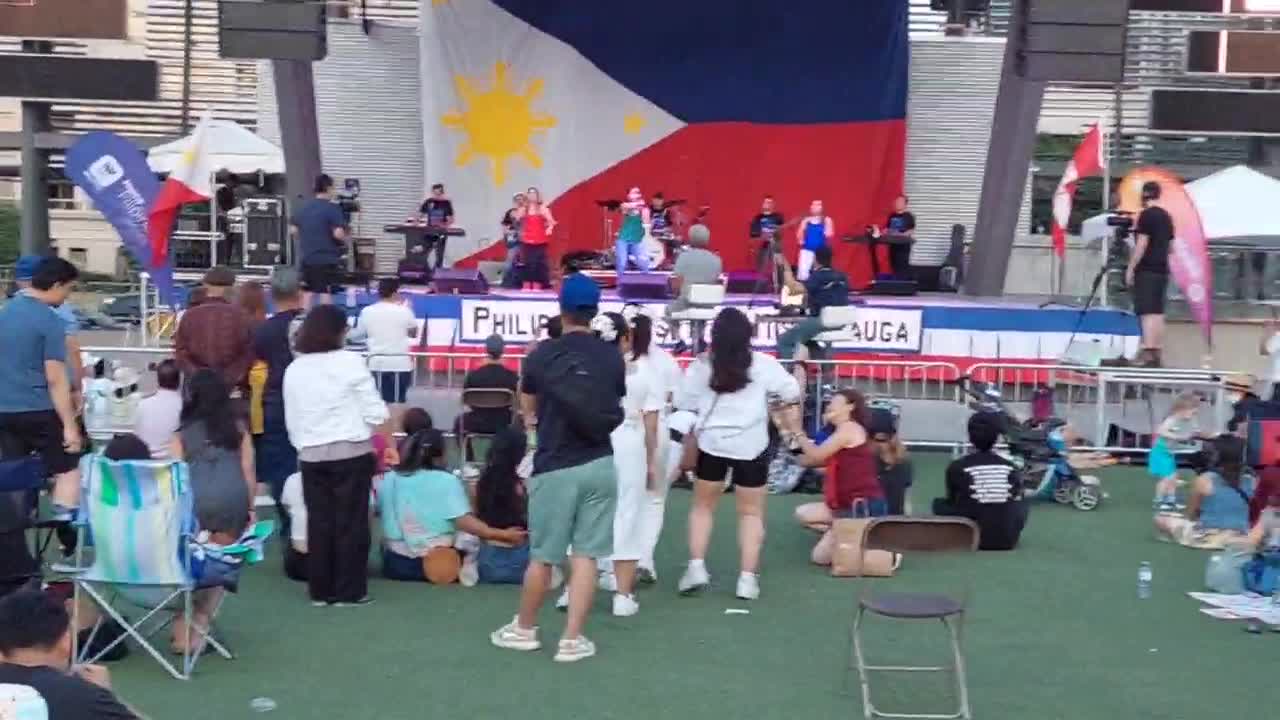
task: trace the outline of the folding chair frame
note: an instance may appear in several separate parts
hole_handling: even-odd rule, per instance
[[[919,666],[911,665],[868,665],[863,651],[861,629],[869,610],[865,602],[867,578],[859,578],[859,592],[854,620],[850,633],[851,669],[856,668],[861,686],[864,715],[867,720],[879,717],[907,720],[968,720],[972,717],[967,684],[966,666],[962,651],[964,624],[969,601],[967,590],[957,612],[947,615],[913,618],[891,617],[895,621],[939,620],[948,631],[953,659],[950,665]],[[922,517],[886,517],[873,520],[864,530],[862,548],[864,560],[866,551],[874,549],[896,552],[971,553],[977,550],[979,528],[967,519]],[[890,713],[877,709],[871,697],[870,678],[873,672],[888,673],[952,673],[959,705],[954,713]],[[887,541],[879,541],[873,534],[877,525],[905,528],[917,527],[921,534],[914,537],[888,535]],[[958,535],[949,538],[935,539],[927,534],[930,529],[941,529],[945,527],[970,536]]]
[[[75,598],[72,627],[78,627],[79,593],[82,588],[105,615],[120,625],[126,632],[89,657],[87,652],[103,623],[104,618],[98,619],[85,642],[84,654],[78,647],[78,633],[73,634],[73,656],[78,664],[94,663],[126,639],[130,637],[159,663],[176,679],[189,680],[203,651],[192,653],[191,642],[186,642],[180,665],[176,666],[162,653],[155,648],[150,639],[173,624],[172,606],[174,599],[181,599],[183,616],[189,631],[198,634],[201,643],[206,644],[225,659],[234,659],[233,653],[215,637],[216,629],[212,618],[216,618],[225,597],[220,598],[211,613],[210,628],[199,628],[191,621],[193,613],[193,595],[198,589],[191,586],[177,586],[158,604],[150,609],[140,605],[147,612],[135,623],[131,623],[94,584],[110,587],[116,584],[76,578],[75,583]],[[152,586],[160,589],[174,586]]]
[[[868,665],[862,649],[861,630],[867,610],[859,606],[851,633],[852,663],[858,672],[862,695],[865,719],[870,720],[877,717],[916,720],[968,720],[971,716],[967,685],[966,668],[962,651],[963,632],[965,612],[961,611],[950,620],[946,617],[939,618],[949,634],[954,664],[941,666],[883,665]],[[958,708],[955,713],[939,714],[888,713],[876,708],[871,698],[870,677],[871,672],[951,672],[955,682],[958,699]]]

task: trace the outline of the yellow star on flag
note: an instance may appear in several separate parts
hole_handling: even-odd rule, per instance
[[[445,127],[465,133],[467,138],[460,147],[454,163],[459,167],[466,166],[479,155],[489,158],[491,176],[495,186],[501,186],[506,182],[508,161],[517,156],[522,158],[532,167],[541,168],[542,160],[532,143],[533,137],[556,126],[556,117],[535,111],[533,105],[543,92],[543,80],[535,78],[530,80],[521,92],[517,93],[508,75],[510,66],[498,61],[494,67],[491,85],[486,89],[478,88],[472,79],[459,75],[454,78],[456,89],[465,109],[448,112],[440,119]]]
[[[647,125],[647,121],[645,117],[637,112],[632,112],[623,117],[623,129],[626,134],[637,134]]]

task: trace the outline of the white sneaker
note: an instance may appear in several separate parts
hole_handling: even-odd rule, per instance
[[[465,557],[459,573],[459,581],[462,586],[467,587],[474,587],[478,582],[478,570],[475,554],[468,554]]]
[[[537,636],[538,628],[523,628],[519,627],[517,618],[513,618],[511,622],[490,634],[491,641],[494,646],[501,648],[520,651],[535,651],[542,648]]]
[[[758,599],[760,592],[758,577],[757,575],[748,573],[740,573],[737,583],[735,596],[744,600],[753,600]]]
[[[678,586],[678,592],[683,595],[691,595],[696,594],[708,587],[710,583],[710,578],[705,566],[695,566],[690,564],[686,569],[679,581]]]
[[[639,612],[640,606],[633,595],[614,594],[613,599],[613,615],[616,617],[630,617],[635,615]]]
[[[597,586],[601,590],[608,592],[617,592],[617,582],[616,575],[612,572],[601,572],[598,576]]]
[[[555,608],[560,611],[567,611],[569,604],[569,593],[567,587],[558,598],[555,604]]]
[[[596,646],[583,635],[573,639],[560,639],[557,652],[554,658],[554,662],[566,663],[575,662],[592,657],[596,654]]]

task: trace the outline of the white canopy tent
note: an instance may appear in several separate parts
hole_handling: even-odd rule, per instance
[[[237,123],[225,120],[211,120],[207,131],[208,135],[206,141],[213,156],[212,166],[218,170],[224,170],[237,174],[249,174],[261,171],[268,174],[280,174],[285,172],[284,156],[281,150]],[[193,136],[189,136],[152,148],[148,154],[148,163],[152,170],[158,173],[169,173],[176,167],[180,158],[189,148],[193,142]]]
[[[1261,247],[1280,247],[1280,214],[1275,211],[1280,205],[1280,181],[1242,165],[1237,165],[1217,172],[1187,184],[1186,188],[1199,211],[1206,236],[1210,242],[1250,245]],[[1111,228],[1106,225],[1107,213],[1088,218],[1082,225],[1082,237],[1087,240],[1109,236]]]

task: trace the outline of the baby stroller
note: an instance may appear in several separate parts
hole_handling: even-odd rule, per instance
[[[965,379],[961,385],[972,400],[969,405],[975,412],[996,415],[1007,441],[1009,458],[1021,470],[1024,492],[1034,498],[1054,501],[1084,511],[1094,510],[1105,497],[1099,478],[1093,475],[1080,475],[1069,461],[1069,450],[1073,435],[1066,420],[1051,416],[1042,420],[1020,419],[1005,407],[998,385]],[[1097,458],[1097,465],[1109,464],[1115,461]]]

